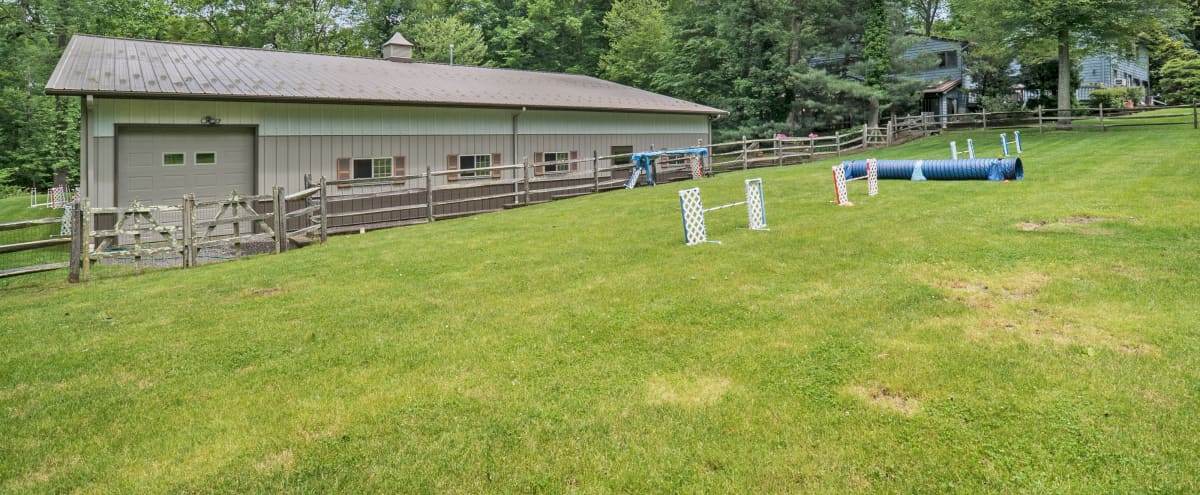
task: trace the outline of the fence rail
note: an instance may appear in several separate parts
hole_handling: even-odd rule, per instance
[[[47,249],[70,243],[71,237],[51,237],[39,232],[39,227],[44,231],[46,226],[61,227],[62,217],[50,217],[37,219],[0,223],[0,232],[16,233],[17,241],[0,244],[0,254],[29,253],[28,257],[10,261],[5,257],[1,259],[6,261],[0,267],[0,278],[46,271],[67,267],[69,262],[63,261],[46,262],[56,258],[60,259],[65,258],[64,253],[54,253]],[[28,230],[30,235],[21,236]],[[27,240],[32,237],[39,237]]]

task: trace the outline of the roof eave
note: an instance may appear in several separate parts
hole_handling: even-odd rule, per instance
[[[614,111],[640,113],[724,116],[730,113],[723,110],[707,107],[692,109],[665,109],[634,107],[602,106],[564,106],[528,104],[482,104],[466,102],[388,100],[278,96],[246,95],[220,95],[185,93],[161,93],[127,92],[57,88],[46,87],[44,93],[49,96],[84,96],[160,100],[193,100],[286,103],[341,104],[470,108],[555,110],[564,111]]]

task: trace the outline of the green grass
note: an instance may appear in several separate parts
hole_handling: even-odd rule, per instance
[[[671,492],[1192,493],[1200,491],[1200,302],[1200,172],[1196,131],[1165,127],[1116,129],[1107,133],[1025,133],[1025,181],[1008,183],[882,181],[880,197],[867,198],[863,182],[851,183],[852,208],[835,208],[828,161],[606,194],[432,224],[331,239],[325,246],[187,270],[167,270],[67,287],[60,273],[0,282],[0,490],[13,493],[73,491],[110,493],[245,492]],[[698,184],[708,206],[739,200],[742,178],[763,177],[771,232],[744,231],[744,209],[711,213],[708,232],[723,245],[682,246],[677,190]],[[951,139],[995,142],[995,132],[972,132],[933,138],[876,153],[881,158],[941,158]],[[998,145],[979,146],[981,156],[998,153]]]
[[[67,261],[69,254],[69,244],[45,248],[11,253],[0,254],[0,270],[35,265],[62,262]],[[0,198],[0,223],[51,217],[61,217],[64,210],[41,207],[29,208],[29,195]],[[61,224],[35,226],[16,230],[0,231],[0,245],[12,244],[45,239],[58,236],[61,231]]]

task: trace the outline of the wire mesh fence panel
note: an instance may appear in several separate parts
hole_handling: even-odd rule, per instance
[[[21,227],[0,229],[0,274],[30,267],[64,263],[69,261],[70,252],[69,237],[62,236],[62,223],[55,218],[47,217],[46,222]]]

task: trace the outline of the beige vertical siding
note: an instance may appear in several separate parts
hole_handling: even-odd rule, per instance
[[[202,117],[210,115],[221,119],[222,125],[245,124],[258,126],[255,174],[260,193],[266,193],[276,184],[294,192],[303,187],[303,176],[335,178],[337,158],[406,156],[408,174],[423,173],[427,165],[436,171],[445,169],[446,155],[501,153],[504,165],[532,159],[535,152],[558,151],[578,151],[581,158],[609,154],[612,146],[631,146],[636,150],[693,147],[708,140],[708,122],[705,116],[669,115],[605,112],[532,111],[484,109],[388,107],[339,105],[98,99],[87,122],[92,138],[87,142],[90,173],[87,193],[99,205],[114,205],[115,154],[113,137],[121,124],[197,125]],[[518,113],[518,136],[513,150],[512,118]],[[591,177],[591,166],[581,166],[576,176]],[[404,188],[425,187],[420,180],[407,183]],[[507,171],[504,178],[520,178],[520,172]],[[445,177],[435,180],[434,185],[447,184]],[[463,178],[457,184],[468,184],[476,180]],[[352,193],[360,188],[349,188],[341,192]]]

